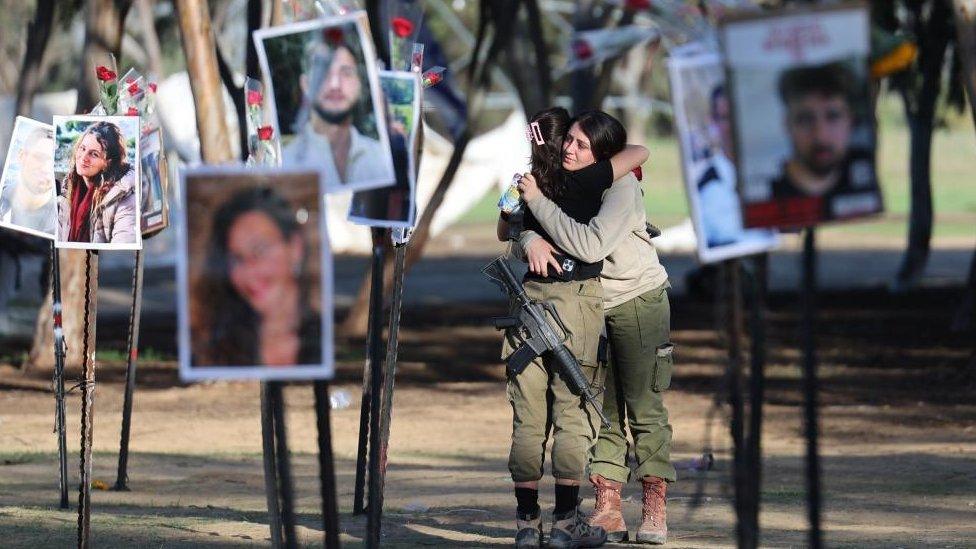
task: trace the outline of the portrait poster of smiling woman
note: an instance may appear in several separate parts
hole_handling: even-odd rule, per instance
[[[331,256],[324,217],[319,171],[286,171],[238,167],[201,167],[181,171],[181,188],[187,205],[180,213],[177,255],[180,370],[182,380],[223,379],[255,379],[270,380],[331,378],[333,373]]]
[[[54,116],[55,138],[54,171],[57,206],[57,217],[55,229],[55,245],[60,248],[135,250],[141,249],[140,208],[139,117],[79,116]]]

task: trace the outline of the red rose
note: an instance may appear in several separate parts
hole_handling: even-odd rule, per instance
[[[137,116],[139,115],[138,110],[134,107],[129,107],[126,116]]]
[[[590,45],[587,41],[583,40],[575,40],[572,45],[572,49],[574,54],[578,59],[583,60],[588,59],[593,56],[593,51]]]
[[[431,69],[422,75],[422,83],[425,88],[434,86],[438,84],[443,80],[443,76],[442,71],[438,71],[435,69]]]
[[[414,29],[414,24],[408,19],[401,16],[393,18],[391,25],[394,32],[399,38],[405,38],[410,35],[411,35]]]
[[[330,28],[325,31],[325,39],[328,44],[335,46],[339,44],[343,41],[344,35],[342,28]]]
[[[254,90],[248,90],[246,96],[246,104],[252,106],[257,105],[261,105],[263,101],[263,96],[261,92]]]
[[[257,133],[260,140],[266,141],[271,139],[273,135],[273,129],[270,125],[266,125],[258,128]]]
[[[131,95],[136,95],[140,90],[140,89],[137,83],[133,82],[127,89],[128,93]]]
[[[113,80],[117,78],[117,74],[111,70],[104,66],[97,66],[96,71],[96,75],[99,81],[105,82]]]
[[[157,89],[157,83],[155,82],[150,82],[148,85],[149,90],[153,93],[156,93]]]

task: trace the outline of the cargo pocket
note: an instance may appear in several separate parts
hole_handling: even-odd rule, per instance
[[[674,345],[671,343],[666,343],[656,347],[656,353],[652,388],[654,392],[662,392],[670,387],[673,368],[673,355]]]
[[[579,307],[579,322],[577,326],[569,326],[570,330],[577,333],[573,339],[574,353],[580,362],[589,366],[598,366],[599,344],[604,322],[602,285],[597,281],[584,281],[579,283],[576,299]]]

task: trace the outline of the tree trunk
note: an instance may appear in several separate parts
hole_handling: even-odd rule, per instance
[[[232,160],[230,140],[226,126],[223,92],[218,71],[215,41],[213,35],[207,2],[203,0],[175,0],[187,68],[195,105],[197,127],[200,141],[201,155],[205,163],[218,163]]]
[[[30,116],[32,101],[40,82],[42,61],[49,41],[54,19],[55,0],[38,0],[33,21],[28,26],[26,51],[17,87],[16,111],[18,115]]]
[[[950,15],[944,2],[939,1],[935,3],[924,27],[924,35],[919,37],[920,47],[919,69],[922,82],[917,94],[911,98],[911,91],[901,88],[910,130],[910,171],[911,201],[908,242],[908,246],[896,279],[895,290],[903,290],[914,286],[924,271],[929,255],[933,221],[933,213],[931,189],[931,148],[936,106],[941,90],[941,80],[949,36],[948,20]]]
[[[157,2],[154,0],[136,0],[144,46],[147,55],[149,71],[155,78],[161,78],[163,75],[162,54],[158,34],[155,27],[154,7]]]
[[[109,54],[114,55],[121,66],[121,45],[125,18],[131,6],[131,0],[85,0],[85,12],[86,33],[80,71],[76,109],[76,113],[88,113],[98,101],[98,84],[95,74],[95,66],[109,64]]]
[[[97,0],[87,0],[85,4],[86,31],[76,107],[78,113],[88,112],[97,101],[97,86],[94,69],[96,65],[108,63],[110,54],[120,57],[120,53],[124,20],[131,5],[129,1]],[[62,314],[67,350],[66,366],[70,367],[82,364],[83,335],[85,312],[85,274],[86,252],[81,250],[60,250]],[[28,356],[27,366],[45,369],[53,369],[54,363],[51,294],[46,297],[38,314],[32,348]],[[92,295],[97,295],[97,255],[92,260]],[[89,318],[93,332],[95,318]],[[26,105],[31,101],[25,97]]]
[[[956,28],[956,47],[961,57],[963,82],[973,120],[976,126],[976,0],[953,0]],[[954,330],[962,332],[975,326],[974,315],[976,311],[976,251],[974,251],[968,275],[968,282],[962,302],[957,309],[953,325]]]

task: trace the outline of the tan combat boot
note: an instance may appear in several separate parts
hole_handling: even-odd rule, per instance
[[[659,545],[665,543],[667,536],[666,513],[666,501],[667,483],[663,478],[652,476],[642,478],[643,490],[642,522],[636,534],[636,542]]]
[[[621,508],[621,494],[623,483],[607,479],[601,475],[594,474],[589,477],[594,489],[596,502],[593,510],[586,520],[590,525],[602,527],[607,533],[607,541],[614,542],[626,541],[628,537],[628,532]]]

